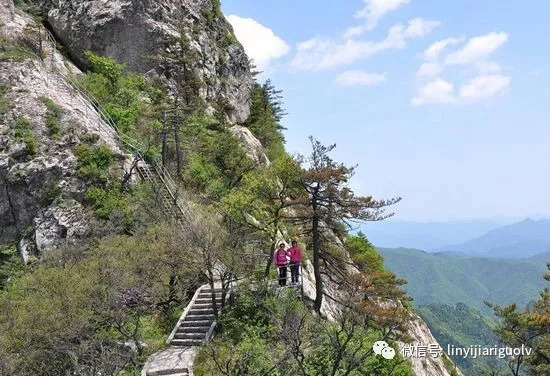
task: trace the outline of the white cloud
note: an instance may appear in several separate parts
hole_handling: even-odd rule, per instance
[[[443,67],[440,64],[431,62],[424,62],[419,68],[417,72],[417,77],[424,77],[431,78],[436,77],[443,71]]]
[[[504,32],[500,32],[496,33],[494,32],[484,35],[470,38],[464,47],[457,51],[448,55],[444,62],[447,64],[467,64],[483,60],[486,58],[497,49],[507,42],[508,38],[508,34]]]
[[[364,8],[358,11],[355,16],[357,18],[366,19],[366,24],[363,29],[366,31],[373,29],[377,24],[380,19],[386,14],[397,9],[401,6],[405,4],[409,3],[409,0],[364,0],[365,4]]]
[[[476,77],[466,84],[461,87],[460,92],[460,97],[466,100],[476,100],[489,98],[494,96],[497,94],[502,92],[509,87],[511,81],[511,77],[500,75],[483,75]]]
[[[430,33],[434,29],[440,25],[440,21],[433,21],[427,20],[420,18],[415,18],[410,20],[404,34],[407,38],[420,37]]]
[[[236,36],[243,46],[248,56],[252,59],[259,69],[265,69],[272,60],[282,57],[290,52],[290,46],[284,40],[279,37],[270,29],[257,22],[256,20],[249,18],[244,18],[234,15],[230,15],[226,17],[233,27]]]
[[[352,70],[354,71],[347,71],[341,74],[335,79],[335,83],[344,86],[374,86],[386,81],[386,73],[381,74],[358,71]]]
[[[475,65],[480,73],[491,74],[495,73],[499,73],[503,70],[502,69],[500,65],[494,62],[480,62]]]
[[[388,36],[384,40],[376,42],[351,39],[347,39],[343,41],[337,41],[330,39],[325,39],[315,38],[298,44],[297,49],[297,53],[291,64],[294,68],[308,70],[318,70],[332,68],[341,65],[351,64],[356,61],[367,58],[388,49],[397,49],[405,47],[407,39],[419,37],[429,33],[440,24],[439,22],[426,20],[418,18],[409,21],[406,27],[401,24],[398,24],[389,29]]]
[[[435,42],[424,51],[424,61],[415,74],[421,83],[416,96],[412,99],[411,103],[416,106],[432,103],[468,104],[487,99],[505,91],[510,86],[511,78],[503,74],[500,65],[487,59],[494,51],[507,42],[508,34],[501,32],[472,37],[460,48],[454,52],[442,57],[445,49],[449,46],[463,43],[464,38],[449,38]],[[471,69],[454,70],[458,74],[455,82],[460,89],[456,95],[454,91],[454,84],[441,78],[441,75],[454,65],[464,65]],[[477,76],[471,78],[460,86],[461,78],[471,73],[473,68]]]
[[[454,88],[453,84],[439,78],[429,82],[419,89],[417,96],[412,99],[412,104],[415,106],[419,106],[428,103],[451,103],[455,101],[454,94]]]
[[[448,38],[443,40],[438,41],[429,46],[424,53],[424,58],[427,60],[437,60],[442,52],[447,46],[456,44],[461,42],[463,39],[453,38]]]

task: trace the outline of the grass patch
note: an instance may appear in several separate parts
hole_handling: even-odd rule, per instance
[[[33,124],[27,119],[24,117],[19,117],[15,122],[14,127],[14,136],[17,141],[21,141],[25,144],[28,155],[32,156],[35,155],[38,148],[38,143]]]
[[[59,137],[61,132],[60,119],[62,115],[63,111],[61,107],[55,103],[52,99],[43,96],[38,99],[47,107],[46,120],[45,122],[50,136],[55,139]]]
[[[34,58],[35,56],[31,49],[21,44],[18,44],[10,40],[4,36],[0,36],[0,62],[7,61],[11,61],[20,62],[30,58]]]
[[[4,83],[0,83],[0,115],[2,115],[6,113],[9,109],[9,101],[5,96],[8,90],[8,86]]]

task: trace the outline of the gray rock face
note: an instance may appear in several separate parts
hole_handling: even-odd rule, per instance
[[[67,48],[73,59],[81,68],[86,68],[87,62],[83,51],[89,50],[99,55],[111,57],[124,64],[132,71],[163,75],[170,80],[173,87],[187,84],[181,76],[182,69],[191,69],[200,83],[199,93],[212,110],[216,102],[221,98],[228,104],[226,111],[230,121],[234,123],[242,123],[248,118],[253,80],[248,59],[242,47],[234,38],[232,28],[215,6],[216,1],[209,0],[47,0],[46,20],[55,34]],[[178,57],[184,59],[186,67],[182,62]]]
[[[265,155],[263,147],[261,143],[252,133],[248,128],[239,125],[235,125],[228,129],[233,136],[237,138],[246,153],[256,164],[261,165],[268,165],[270,162],[267,156]]]
[[[0,244],[17,242],[22,256],[27,260],[30,256],[42,254],[45,250],[86,235],[89,212],[79,202],[85,198],[86,184],[78,177],[77,160],[72,151],[73,146],[87,139],[94,133],[98,143],[107,145],[119,158],[119,170],[124,168],[125,158],[114,136],[105,126],[97,127],[102,120],[85,99],[68,91],[61,78],[52,74],[39,60],[30,58],[19,61],[0,61],[0,83],[3,88],[3,107],[0,112]],[[0,26],[0,32],[10,38],[17,38],[31,20],[20,15],[16,15]],[[48,110],[44,102],[45,97],[60,107],[59,136],[52,136],[46,123]],[[19,128],[23,118],[27,127],[24,132]],[[55,61],[61,61],[63,56],[56,54]],[[29,139],[34,145],[33,149],[29,145]],[[2,12],[4,4],[0,3]]]

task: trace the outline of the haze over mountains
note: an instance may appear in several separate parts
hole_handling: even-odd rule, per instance
[[[526,219],[521,221],[513,223],[509,220],[480,220],[453,222],[434,222],[422,223],[402,221],[392,221],[368,224],[362,228],[372,243],[378,247],[389,248],[396,248],[400,247],[420,249],[430,252],[437,252],[448,251],[474,255],[482,257],[507,258],[524,258],[550,251],[550,219]]]
[[[486,257],[513,258],[523,258],[550,251],[550,220],[546,219],[541,219],[537,221],[530,219],[526,219],[520,222],[494,229],[479,237],[457,245],[444,247],[445,250],[474,254]]]

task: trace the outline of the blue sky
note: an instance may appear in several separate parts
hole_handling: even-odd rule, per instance
[[[395,207],[396,218],[421,221],[550,215],[550,126],[550,37],[550,26],[547,22],[550,3],[539,1],[350,0],[338,2],[314,0],[223,0],[223,8],[245,48],[276,86],[284,91],[285,105],[289,114],[284,120],[288,151],[305,154],[309,152],[308,136],[313,135],[325,143],[337,143],[334,159],[359,165],[352,185],[359,194],[371,194],[378,198],[401,196],[404,200]]]

